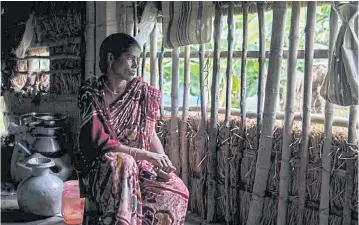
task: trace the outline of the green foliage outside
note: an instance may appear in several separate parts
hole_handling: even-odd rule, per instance
[[[329,41],[329,20],[331,5],[317,7],[315,38],[315,49],[328,49]],[[247,59],[246,68],[247,83],[246,98],[256,96],[258,87],[258,80],[259,68],[258,59]],[[240,58],[234,58],[232,70],[232,108],[240,108],[240,80],[241,62]],[[256,13],[248,16],[248,42],[247,51],[259,51],[259,32],[258,17]],[[200,88],[199,87],[199,62],[198,58],[191,58],[191,88],[190,93],[192,98],[199,99],[195,104],[199,103]],[[165,58],[163,61],[164,85],[163,90],[165,98],[170,98],[171,88],[172,58]],[[238,51],[242,50],[243,15],[238,15],[234,17],[235,28],[234,43],[234,51]],[[226,58],[221,58],[220,69],[220,97],[220,107],[225,107],[225,82],[227,61]],[[206,85],[206,95],[209,103],[213,62],[212,58],[205,58],[206,68],[205,67]],[[272,11],[265,12],[265,30],[266,50],[269,51],[270,47],[272,24]],[[305,38],[306,8],[301,8],[300,23],[300,36],[298,50],[304,50],[305,46]],[[227,37],[228,33],[227,17],[225,15],[222,19],[222,30],[220,47],[221,51],[227,51],[228,47]],[[285,59],[282,64],[282,69],[280,87],[280,98],[283,99],[285,92],[287,72],[287,60]],[[285,33],[284,50],[289,50],[289,39],[291,11],[289,7],[287,11]],[[184,81],[184,61],[182,57],[180,60],[180,81],[179,97],[181,98]],[[304,59],[298,59],[296,77],[304,77]],[[149,60],[146,60],[146,66],[145,79],[149,82],[150,67]],[[213,51],[214,45],[213,40],[205,45],[205,51]],[[322,64],[327,66],[328,62],[327,59],[315,59],[313,64]],[[347,117],[348,113],[348,109],[335,112],[336,116],[342,116]],[[158,52],[161,48],[162,40],[161,30],[158,34]],[[199,52],[199,45],[191,45],[191,51]],[[268,67],[268,59],[266,59],[266,72]],[[171,52],[171,49],[165,49],[166,52]],[[181,53],[185,47],[181,47]],[[190,101],[190,105],[193,105],[193,101]],[[183,103],[179,101],[180,106]]]

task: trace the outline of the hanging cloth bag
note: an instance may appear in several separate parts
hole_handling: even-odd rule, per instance
[[[338,33],[334,48],[333,54],[328,72],[325,78],[320,92],[322,97],[332,103],[343,106],[358,105],[359,78],[358,73],[358,6],[351,3],[343,3],[334,8],[341,20],[342,24]]]
[[[206,43],[210,41],[212,36],[212,23],[214,12],[214,4],[210,1],[206,2],[202,1],[163,1],[162,3],[163,21],[162,25],[164,46],[166,48],[173,48],[193,44],[202,44]]]

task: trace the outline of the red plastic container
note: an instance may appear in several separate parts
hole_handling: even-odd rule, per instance
[[[77,180],[72,180],[64,183],[64,186],[62,194],[62,215],[64,219],[64,222],[69,225],[77,225],[82,224],[83,218],[85,200],[84,198],[80,198],[79,181]]]

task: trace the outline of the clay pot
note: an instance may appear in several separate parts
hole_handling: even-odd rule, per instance
[[[53,159],[42,157],[37,158],[33,158],[28,161],[26,165],[32,169],[32,175],[24,180],[19,184],[17,192],[18,198],[18,204],[20,208],[26,212],[29,212],[37,215],[46,216],[53,216],[61,212],[61,205],[63,186],[63,181],[56,176],[49,173],[50,169],[48,169],[56,164]]]

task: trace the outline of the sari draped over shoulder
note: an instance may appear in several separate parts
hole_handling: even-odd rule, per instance
[[[159,180],[152,164],[146,161],[135,161],[133,157],[128,154],[110,151],[122,144],[136,148],[150,150],[151,142],[154,132],[159,109],[160,91],[149,85],[140,78],[136,78],[128,83],[123,94],[111,104],[106,103],[103,87],[104,78],[100,77],[88,80],[80,89],[78,103],[80,109],[81,123],[79,140],[81,156],[77,164],[79,175],[81,196],[86,197],[92,206],[85,209],[84,224],[125,225],[184,224],[188,201],[188,190],[180,179],[176,177],[167,182]]]

